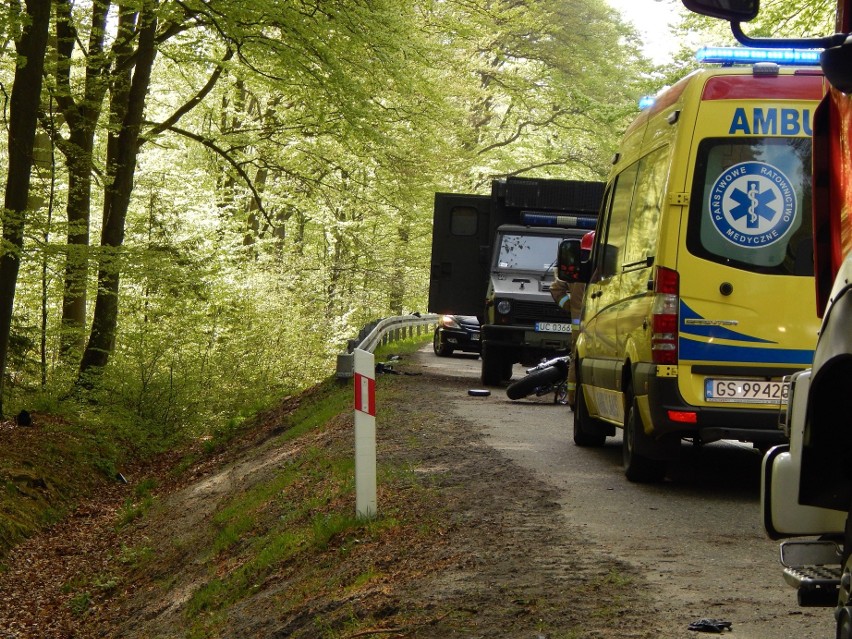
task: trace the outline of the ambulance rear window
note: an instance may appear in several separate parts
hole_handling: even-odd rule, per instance
[[[702,258],[735,267],[762,273],[813,276],[812,220],[811,215],[811,142],[809,138],[750,138],[707,138],[700,143],[692,192],[690,198],[690,216],[686,243],[690,252]]]

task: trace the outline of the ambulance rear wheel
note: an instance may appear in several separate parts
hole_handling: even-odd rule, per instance
[[[852,608],[845,606],[839,610],[836,625],[836,639],[852,639]]]
[[[840,585],[838,592],[837,607],[835,611],[836,623],[836,639],[852,639],[852,558],[848,557],[849,539],[849,533],[847,532],[844,537],[844,558]],[[847,531],[849,531],[849,523],[847,523]]]
[[[643,429],[636,400],[629,394],[629,401],[628,412],[625,420],[623,438],[623,461],[625,475],[629,481],[637,483],[657,483],[664,479],[668,464],[662,460],[653,459],[636,452],[637,443],[647,438]]]

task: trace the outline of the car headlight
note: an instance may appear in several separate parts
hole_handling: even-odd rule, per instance
[[[505,315],[509,314],[511,310],[511,304],[509,300],[500,300],[497,304],[496,308],[498,313]]]
[[[452,316],[448,315],[443,315],[440,321],[441,325],[447,328],[452,328],[456,329],[460,328],[458,323]]]

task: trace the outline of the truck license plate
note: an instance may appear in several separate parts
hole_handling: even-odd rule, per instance
[[[781,381],[769,381],[734,379],[705,378],[705,400],[709,402],[726,402],[785,405],[789,391],[789,385]]]
[[[571,332],[571,324],[567,323],[543,322],[535,322],[535,332],[546,332],[569,333]]]

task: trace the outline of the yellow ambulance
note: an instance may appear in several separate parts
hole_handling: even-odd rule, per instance
[[[624,467],[629,480],[642,482],[663,480],[669,461],[677,458],[683,439],[701,444],[726,439],[750,442],[760,450],[785,441],[777,420],[788,391],[781,378],[811,365],[819,324],[815,306],[811,206],[811,124],[814,111],[826,88],[818,67],[786,65],[764,59],[771,53],[733,48],[729,51],[704,50],[707,61],[715,54],[734,56],[735,64],[695,71],[655,98],[626,131],[608,180],[590,261],[580,269],[587,283],[581,334],[577,343],[578,389],[574,415],[574,442],[581,446],[598,446],[622,427]],[[567,246],[560,250],[560,270],[576,271],[578,251]],[[803,62],[798,51],[774,51],[783,61]],[[739,64],[745,50],[758,57],[758,63]]]

